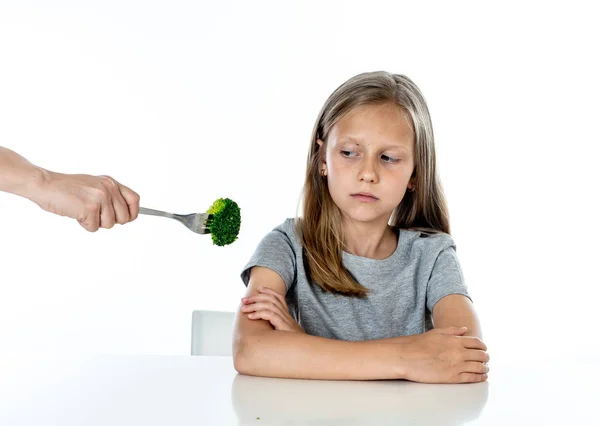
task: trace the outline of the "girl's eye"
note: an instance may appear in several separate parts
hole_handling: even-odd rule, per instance
[[[341,153],[344,157],[353,157],[358,154],[357,153],[352,151],[348,151],[342,150]]]
[[[382,155],[381,157],[384,162],[391,163],[396,163],[400,161],[401,160],[391,157],[390,157],[386,155]]]

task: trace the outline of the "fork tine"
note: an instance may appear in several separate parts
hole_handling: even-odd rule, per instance
[[[208,222],[213,216],[206,213],[195,213],[184,215],[165,212],[157,210],[140,207],[140,214],[142,214],[165,217],[174,219],[180,222],[189,229],[194,232],[200,234],[209,234],[210,232],[207,226]]]
[[[205,213],[191,213],[193,214],[181,215],[173,214],[173,218],[179,221],[184,224],[187,228],[196,233],[201,234],[206,234],[211,233],[206,226],[206,223],[209,215]]]

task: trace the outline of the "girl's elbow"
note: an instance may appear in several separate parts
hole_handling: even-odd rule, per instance
[[[263,375],[265,367],[268,370],[268,361],[270,357],[268,353],[269,344],[265,344],[269,337],[269,333],[273,333],[273,330],[259,331],[234,334],[233,349],[233,357],[234,367],[238,373],[246,375]]]
[[[240,354],[234,354],[233,359],[234,367],[236,371],[240,374],[249,375],[248,363],[246,361],[244,357]]]
[[[234,339],[233,346],[233,359],[234,367],[237,372],[241,374],[248,375],[253,375],[254,367],[254,363],[251,354],[256,351],[252,347],[251,340],[246,337],[239,337]]]
[[[248,374],[248,366],[247,357],[245,352],[242,347],[242,343],[234,342],[233,347],[233,359],[234,367],[237,372],[241,374]]]

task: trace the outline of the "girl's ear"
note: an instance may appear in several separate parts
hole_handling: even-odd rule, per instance
[[[414,192],[416,189],[416,185],[415,180],[411,178],[408,183],[407,187],[410,192]]]
[[[326,177],[327,175],[327,169],[326,162],[324,161],[322,161],[320,167],[320,174],[322,177]],[[323,142],[321,139],[317,139],[317,142],[319,146],[319,150],[320,149],[323,147]],[[323,153],[323,157],[324,159],[324,155]]]

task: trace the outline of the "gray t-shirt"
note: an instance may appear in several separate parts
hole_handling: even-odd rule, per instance
[[[302,254],[303,249],[292,218],[288,219],[263,238],[241,274],[244,284],[248,285],[251,267],[258,266],[269,268],[280,275],[287,289],[286,298],[290,313],[307,334],[346,341],[358,341],[424,333],[433,327],[431,313],[435,304],[442,298],[450,294],[461,294],[469,297],[457,256],[454,242],[448,234],[438,234],[430,235],[416,231],[400,229],[397,248],[390,257],[380,260],[357,256],[343,251],[343,264],[362,285],[370,290],[366,298],[351,297],[323,291],[319,286],[308,281]]]

